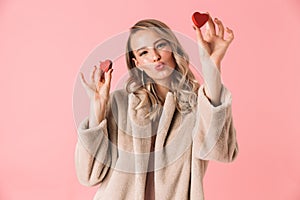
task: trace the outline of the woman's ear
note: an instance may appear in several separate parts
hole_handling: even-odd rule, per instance
[[[139,67],[139,64],[137,60],[135,59],[137,58],[132,58],[132,59],[134,62],[136,67]]]

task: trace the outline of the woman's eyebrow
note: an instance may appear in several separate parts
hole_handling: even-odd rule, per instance
[[[147,47],[144,47],[146,46],[142,47],[136,50],[137,52]]]
[[[160,41],[162,40],[166,40],[164,38],[160,38],[153,43],[154,45]],[[147,47],[145,46],[143,47],[142,47],[136,50],[137,51],[139,51]]]
[[[152,44],[155,44],[161,41],[162,40],[167,41],[165,40],[167,39],[161,38],[157,40]]]

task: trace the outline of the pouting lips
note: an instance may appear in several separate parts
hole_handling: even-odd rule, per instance
[[[155,68],[156,70],[160,70],[164,68],[165,64],[164,66],[164,63],[160,63],[156,65]]]

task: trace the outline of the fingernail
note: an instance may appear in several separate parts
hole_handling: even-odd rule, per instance
[[[197,29],[193,26],[192,26],[195,31]]]

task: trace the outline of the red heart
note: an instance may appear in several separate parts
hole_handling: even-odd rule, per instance
[[[100,61],[100,69],[104,71],[105,72],[106,72],[110,69],[112,68],[112,61],[108,59],[103,62]]]
[[[207,14],[202,14],[198,12],[195,12],[192,16],[193,23],[199,28],[203,26],[208,20],[209,19],[209,15]]]

